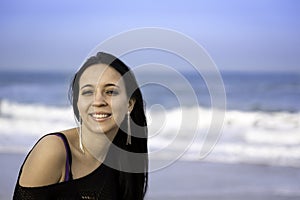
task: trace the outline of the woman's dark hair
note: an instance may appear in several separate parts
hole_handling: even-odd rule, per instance
[[[133,199],[138,200],[143,199],[146,193],[148,184],[148,163],[147,132],[147,125],[144,108],[144,103],[141,92],[139,88],[133,72],[121,60],[110,54],[102,52],[98,52],[96,55],[89,58],[85,62],[75,75],[71,83],[69,91],[69,98],[72,104],[74,113],[78,121],[79,119],[79,113],[77,105],[79,93],[79,80],[84,71],[89,67],[96,64],[104,64],[113,68],[120,73],[124,81],[128,99],[134,99],[135,103],[133,109],[130,114],[131,120],[131,128],[132,136],[130,145],[126,145],[127,133],[123,130],[127,130],[127,123],[124,123],[126,119],[123,121],[113,142],[114,145],[123,150],[134,153],[139,153],[142,155],[141,159],[135,159],[133,163],[127,156],[116,156],[116,150],[114,155],[111,149],[107,156],[114,161],[112,162],[118,163],[119,179],[119,186],[121,190],[121,198],[131,200]],[[139,165],[139,169],[138,173],[134,172],[122,171],[125,165],[129,166],[134,170]]]

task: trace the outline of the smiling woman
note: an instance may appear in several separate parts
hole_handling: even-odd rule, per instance
[[[109,54],[101,52],[87,60],[75,75],[70,88],[70,96],[75,116],[78,122],[79,126],[75,128],[45,135],[37,143],[29,153],[20,171],[14,194],[14,199],[139,199],[143,199],[147,190],[148,174],[147,126],[142,95],[132,72],[121,60]],[[121,156],[121,152],[140,154],[139,159],[133,159],[129,156]]]
[[[118,124],[121,124],[127,112],[131,112],[134,105],[135,99],[128,99],[127,97],[125,85],[120,74],[114,69],[106,65],[102,64],[95,64],[86,69],[82,75],[79,82],[80,88],[77,105],[79,112],[83,122],[84,122],[82,128],[84,132],[99,133],[105,133],[110,139],[114,138],[118,128],[119,128]]]

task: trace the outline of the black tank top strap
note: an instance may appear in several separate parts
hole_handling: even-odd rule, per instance
[[[66,200],[73,199],[89,199],[114,200],[121,199],[121,189],[119,183],[120,176],[118,171],[107,166],[102,163],[99,167],[89,174],[83,177],[76,179],[72,179],[71,166],[71,150],[66,136],[62,133],[51,133],[42,137],[40,140],[44,137],[48,135],[53,135],[59,137],[63,140],[66,150],[67,154],[66,165],[66,175],[69,174],[69,181],[68,181],[68,176],[65,176],[65,183],[57,183],[49,185],[38,187],[24,187],[20,186],[19,182],[20,176],[22,169],[20,170],[19,175],[18,181],[15,188],[13,198],[15,200],[43,200],[62,199]]]
[[[65,176],[64,181],[68,181],[73,179],[71,168],[72,164],[72,156],[71,151],[67,138],[63,133],[57,132],[55,133],[51,133],[47,135],[55,135],[59,137],[63,140],[66,151],[66,159],[65,172]]]

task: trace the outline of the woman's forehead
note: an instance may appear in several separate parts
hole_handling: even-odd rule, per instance
[[[92,85],[98,84],[96,85],[107,83],[113,83],[118,85],[123,84],[123,80],[121,74],[112,67],[109,66],[104,64],[96,64],[87,68],[82,74],[80,78],[79,85],[90,84],[94,84]]]

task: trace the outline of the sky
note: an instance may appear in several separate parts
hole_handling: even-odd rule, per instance
[[[108,38],[121,32],[143,27],[157,27],[171,29],[182,33],[192,38],[206,50],[220,70],[257,71],[281,71],[300,72],[300,1],[294,0],[247,0],[243,1],[237,0],[212,0],[208,1],[194,0],[177,1],[173,0],[133,0],[121,1],[111,0],[107,1],[95,0],[28,0],[24,1],[10,0],[0,0],[0,70],[30,70],[53,71],[74,71],[83,61],[91,50],[98,44]]]

